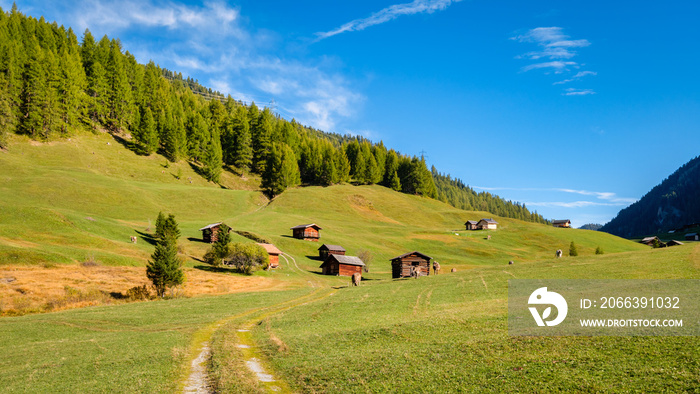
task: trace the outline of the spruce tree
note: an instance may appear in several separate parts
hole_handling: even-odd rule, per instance
[[[157,150],[158,142],[158,138],[155,121],[150,108],[146,107],[143,111],[141,119],[141,123],[138,132],[134,133],[136,138],[140,145],[140,149],[143,154],[149,155]]]
[[[176,240],[170,237],[166,237],[157,243],[155,250],[147,264],[147,276],[152,282],[156,290],[158,296],[163,297],[167,288],[179,285],[184,283],[184,273],[181,268],[182,262],[177,253],[177,247]]]
[[[8,85],[3,75],[0,72],[0,149],[7,148],[9,134],[15,131],[16,118],[12,112],[12,102],[8,90]]]
[[[245,170],[249,170],[252,165],[252,160],[253,156],[251,135],[246,108],[240,105],[236,110],[234,114],[230,119],[230,136],[233,141],[233,147],[231,155],[232,164],[238,168]]]
[[[202,159],[203,166],[202,171],[205,178],[210,181],[216,183],[220,182],[220,176],[222,172],[222,152],[220,140],[218,133],[214,130],[207,143]]]
[[[285,144],[274,143],[271,150],[265,167],[265,171],[262,175],[262,180],[261,185],[266,194],[271,198],[280,194],[287,188],[299,185],[301,180],[297,161],[293,151]]]
[[[578,256],[578,253],[577,248],[574,241],[571,241],[569,251],[569,256],[576,257],[574,256]]]
[[[272,141],[272,135],[274,118],[271,112],[267,107],[260,114],[257,122],[252,130],[253,164],[253,171],[260,173],[264,172],[268,156],[270,152]]]
[[[41,50],[35,39],[27,47],[29,53],[23,76],[25,83],[25,87],[22,93],[21,100],[21,117],[20,128],[21,132],[28,135],[33,138],[41,138],[43,132],[46,104],[47,91],[45,70],[42,64],[43,59]]]
[[[160,239],[164,238],[165,230],[165,224],[166,218],[162,211],[160,211],[156,220],[155,225],[155,234],[154,234],[156,238]]]

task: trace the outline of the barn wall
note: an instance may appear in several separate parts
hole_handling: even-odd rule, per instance
[[[270,254],[269,256],[270,266],[273,268],[275,268],[279,266],[279,256],[277,255]]]
[[[361,273],[363,267],[359,266],[343,264],[339,264],[339,271],[338,275],[343,276],[352,276],[355,272]]]

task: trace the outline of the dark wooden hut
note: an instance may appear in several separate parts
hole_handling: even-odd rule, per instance
[[[270,269],[271,268],[277,268],[279,265],[279,256],[282,252],[277,248],[274,245],[265,243],[258,243],[258,245],[259,245],[265,249],[269,256]]]
[[[466,230],[476,230],[478,222],[477,221],[469,220],[465,223]]]
[[[419,276],[426,276],[430,275],[430,263],[431,257],[416,251],[414,251],[396,257],[391,259],[392,267],[392,278],[399,278],[410,277],[412,267],[419,269]]]
[[[319,257],[324,260],[331,254],[344,255],[346,254],[346,250],[341,246],[337,245],[324,244],[318,249],[319,253]]]
[[[320,267],[324,275],[351,276],[355,273],[361,273],[365,265],[359,257],[334,254],[329,254],[326,259]]]
[[[211,224],[199,229],[199,231],[202,231],[202,237],[203,241],[209,243],[213,243],[217,241],[219,232],[221,229],[222,222]],[[232,228],[228,227],[228,232],[230,232]]]
[[[293,237],[299,239],[314,241],[318,241],[320,237],[320,231],[322,228],[317,225],[312,223],[313,224],[309,224],[299,225],[291,228],[293,231]]]
[[[699,241],[700,239],[700,235],[697,233],[689,233],[685,234],[685,240],[690,241]]]

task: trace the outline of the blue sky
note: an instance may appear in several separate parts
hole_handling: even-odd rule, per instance
[[[277,113],[329,132],[360,134],[410,155],[425,154],[428,163],[476,188],[521,202],[551,219],[571,219],[576,227],[591,222],[604,223],[700,152],[700,79],[699,75],[700,3],[693,1],[659,2],[643,1],[456,1],[452,0],[378,1],[208,1],[204,2],[75,0],[70,2],[16,1],[21,12],[73,27],[80,39],[86,27],[96,36],[120,37],[125,47],[144,63],[150,60],[242,100],[268,106],[273,98]],[[3,10],[9,10],[12,2],[0,0]]]

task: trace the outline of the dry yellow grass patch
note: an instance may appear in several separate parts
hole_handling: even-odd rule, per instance
[[[352,208],[364,217],[368,219],[373,220],[389,223],[396,224],[402,224],[397,221],[391,218],[387,217],[382,213],[376,209],[371,201],[361,195],[351,195],[353,196],[348,196],[348,200]]]
[[[127,267],[63,265],[46,268],[34,266],[30,267],[5,265],[0,267],[0,315],[11,315],[67,309],[87,306],[125,302],[122,298],[131,287],[151,284],[145,274],[145,267]],[[281,290],[288,286],[287,282],[274,279],[255,276],[242,276],[208,272],[190,268],[185,268],[186,281],[179,293],[185,296],[209,295],[243,292]]]

